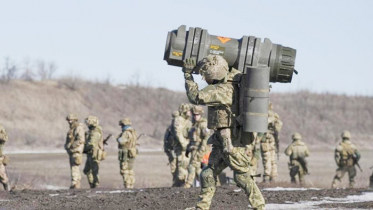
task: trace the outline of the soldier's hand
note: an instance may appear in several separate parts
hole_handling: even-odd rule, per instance
[[[184,60],[183,71],[185,73],[192,73],[194,68],[196,67],[196,60],[193,58],[186,58],[188,59]]]

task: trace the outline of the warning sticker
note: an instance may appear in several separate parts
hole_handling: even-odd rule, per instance
[[[210,45],[209,54],[220,55],[222,55],[223,56],[225,51],[225,47],[220,46],[216,45]]]
[[[229,41],[231,40],[231,38],[218,36],[217,38],[224,44]]]
[[[173,50],[172,55],[179,57],[180,57],[184,54],[181,52],[174,51]]]

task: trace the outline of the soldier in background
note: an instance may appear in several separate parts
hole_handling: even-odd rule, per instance
[[[298,174],[300,184],[303,185],[304,183],[304,175],[308,174],[308,169],[307,162],[305,158],[309,156],[310,153],[308,148],[306,144],[301,140],[301,135],[298,133],[294,133],[292,136],[293,142],[286,148],[285,153],[290,158],[290,162],[288,163],[290,171],[291,183],[296,183],[296,177]]]
[[[76,114],[71,114],[66,117],[66,119],[70,126],[70,128],[67,134],[66,141],[64,147],[67,152],[69,156],[70,167],[71,171],[71,182],[70,189],[79,189],[81,184],[81,177],[79,165],[80,166],[82,162],[82,154],[84,149],[85,139],[85,134],[83,124],[78,122],[78,118]]]
[[[354,187],[354,178],[356,175],[356,170],[355,165],[358,165],[358,162],[361,156],[355,145],[350,141],[351,135],[349,131],[343,131],[341,135],[342,139],[343,139],[341,143],[336,147],[335,152],[335,160],[338,167],[337,171],[332,183],[332,188],[336,188],[337,186],[337,181],[341,182],[341,180],[347,171],[349,178],[349,187],[352,188]]]
[[[88,116],[85,120],[86,125],[89,129],[86,135],[86,141],[84,151],[87,155],[86,163],[83,171],[87,176],[89,184],[91,188],[96,188],[99,184],[99,163],[103,158],[103,154],[104,150],[103,145],[103,136],[102,129],[99,125],[98,117],[93,116]]]
[[[6,167],[9,161],[9,157],[4,155],[3,152],[3,148],[4,144],[8,141],[8,137],[7,133],[2,125],[0,125],[0,182],[3,186],[5,191],[10,191],[9,181],[9,177],[7,175],[5,165]]]
[[[133,168],[134,162],[138,152],[136,147],[137,137],[136,131],[131,126],[131,122],[129,118],[125,118],[119,122],[122,131],[117,138],[118,146],[118,157],[120,168],[120,173],[123,178],[124,188],[134,188],[135,178],[135,174]]]
[[[174,143],[174,135],[172,131],[172,126],[174,121],[176,117],[180,115],[178,111],[174,111],[172,114],[172,120],[171,124],[166,130],[164,137],[164,151],[165,153],[168,157],[171,173],[173,178],[172,180],[173,186],[175,181],[176,162],[177,160],[173,151]]]
[[[278,154],[279,146],[279,132],[282,128],[282,122],[279,116],[273,109],[272,103],[269,103],[268,120],[268,131],[261,140],[261,152],[263,167],[264,169],[263,182],[274,182],[278,174],[277,172],[276,153]]]
[[[265,210],[265,201],[258,187],[251,176],[251,160],[247,154],[249,151],[247,145],[253,144],[255,139],[253,133],[248,133],[242,132],[242,127],[238,127],[234,111],[238,101],[234,100],[238,94],[237,90],[231,81],[241,73],[234,69],[230,70],[226,61],[222,56],[214,55],[209,55],[196,67],[194,59],[187,59],[184,64],[184,73],[186,92],[190,102],[197,105],[208,105],[208,128],[214,129],[214,133],[208,140],[213,146],[208,165],[201,173],[201,190],[196,209],[210,209],[211,202],[216,190],[216,183],[217,177],[228,165],[234,172],[234,178],[237,185],[243,189],[247,195],[250,204],[254,209],[261,210]],[[198,84],[194,82],[191,72],[199,70],[202,76],[209,85],[200,91],[198,88]]]
[[[194,106],[192,110],[193,118],[193,126],[189,132],[190,138],[190,142],[188,146],[187,156],[190,156],[190,163],[188,167],[188,175],[187,180],[183,188],[190,188],[193,184],[195,177],[199,180],[200,174],[202,170],[201,167],[201,163],[204,155],[208,152],[207,147],[207,141],[209,137],[209,131],[207,127],[207,119],[202,116],[204,112],[203,107],[199,106]]]
[[[191,105],[182,103],[179,107],[179,111],[180,115],[175,118],[173,124],[172,132],[174,135],[174,151],[176,155],[177,159],[177,164],[175,179],[175,184],[172,186],[179,187],[183,186],[187,177],[188,173],[188,169],[190,158],[186,157],[186,153],[187,147],[190,141],[188,138],[188,133],[192,126],[192,123],[190,118],[191,114]]]

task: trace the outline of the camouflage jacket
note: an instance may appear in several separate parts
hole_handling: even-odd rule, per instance
[[[360,158],[360,154],[356,147],[350,140],[345,139],[336,147],[335,152],[335,160],[337,165],[340,166],[352,166],[356,163],[354,162],[358,162]]]
[[[118,149],[125,149],[136,148],[137,136],[136,130],[131,127],[130,127],[125,130],[117,137],[118,145]]]
[[[198,121],[194,122],[194,123],[189,133],[190,139],[191,141],[189,146],[196,147],[191,149],[205,149],[207,144],[207,141],[209,137],[209,130],[207,127],[207,121],[205,118],[201,117],[202,118]]]
[[[102,128],[99,126],[91,128],[89,130],[86,134],[86,141],[84,149],[84,151],[88,153],[89,154],[94,153],[92,154],[97,154],[98,149],[99,150],[103,150],[103,139]]]
[[[82,153],[84,148],[85,140],[85,134],[83,124],[76,122],[71,125],[69,130],[67,134],[65,146],[64,146],[68,153]]]
[[[172,132],[174,135],[174,150],[177,151],[186,151],[188,145],[190,141],[188,138],[188,133],[192,126],[192,122],[188,119],[183,116],[177,116],[179,117],[175,117],[175,118],[172,125]]]
[[[303,141],[299,140],[295,140],[286,148],[285,153],[288,156],[290,156],[290,160],[296,160],[299,158],[304,158],[309,156],[310,154],[309,150],[307,146]]]
[[[267,152],[272,151],[276,149],[275,146],[275,140],[274,136],[267,132],[266,134],[261,137],[260,144],[261,148],[261,152]]]
[[[7,133],[5,129],[1,124],[0,127],[0,157],[3,156],[3,145],[6,144],[4,143],[8,141],[8,137]]]
[[[282,128],[283,123],[282,122],[280,119],[279,115],[275,112],[273,110],[269,110],[268,115],[268,132],[272,133],[270,134],[278,133]]]
[[[184,74],[185,80],[185,86],[187,95],[190,102],[197,105],[208,105],[208,128],[211,129],[231,127],[233,126],[233,122],[235,122],[234,113],[235,112],[238,100],[235,98],[238,91],[232,82],[227,82],[209,85],[200,91],[198,88],[198,84],[194,82],[193,75],[186,73]],[[240,72],[236,70],[232,70],[228,75],[228,79],[233,77]]]

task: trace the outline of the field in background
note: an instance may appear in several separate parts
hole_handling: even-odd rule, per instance
[[[106,82],[90,82],[71,77],[54,80],[32,81],[22,80],[12,80],[6,83],[0,81],[0,90],[2,98],[0,102],[0,124],[4,125],[9,134],[9,141],[4,148],[11,151],[37,149],[63,149],[68,125],[65,118],[68,113],[77,113],[81,121],[90,114],[98,117],[105,136],[110,133],[117,135],[121,132],[117,122],[124,117],[130,117],[134,127],[138,132],[148,134],[139,141],[142,148],[161,148],[164,133],[171,120],[171,112],[177,109],[180,103],[188,101],[185,92],[177,92],[161,88],[154,88],[134,84],[114,86]],[[284,123],[283,129],[280,134],[282,149],[289,143],[291,134],[296,131],[301,133],[304,139],[312,148],[334,148],[340,139],[340,133],[346,129],[351,131],[354,142],[361,148],[373,148],[373,97],[352,96],[328,94],[315,94],[305,91],[294,93],[271,93],[271,100]],[[109,150],[116,151],[116,142],[112,141],[109,146]]]
[[[68,158],[67,154],[10,154],[11,162],[7,168],[11,179],[12,185],[17,185],[17,189],[67,189],[70,184],[70,176]],[[136,188],[146,188],[167,187],[171,186],[171,176],[167,162],[167,156],[162,152],[141,152],[136,160],[134,169],[136,174]],[[332,180],[335,174],[336,167],[334,162],[332,149],[322,151],[311,151],[311,155],[308,160],[309,164],[310,175],[306,177],[307,187],[330,188]],[[110,188],[119,189],[123,188],[122,178],[119,173],[119,166],[116,153],[110,153],[105,161],[102,161],[100,165],[100,175],[101,181],[100,188]],[[369,177],[372,172],[369,168],[372,164],[373,154],[369,151],[363,150],[360,164],[364,170],[362,173],[358,171],[355,181],[358,188],[366,188],[369,183]],[[289,186],[290,179],[288,173],[287,163],[288,159],[285,155],[281,154],[278,169],[279,174],[276,184],[270,186]],[[88,188],[86,176],[82,173],[82,188]],[[341,187],[348,187],[348,179],[346,174],[343,180]],[[225,169],[228,176],[232,177],[232,171]],[[260,163],[259,173],[262,173],[262,168]],[[261,183],[261,177],[256,180]],[[83,170],[83,164],[80,169]]]

